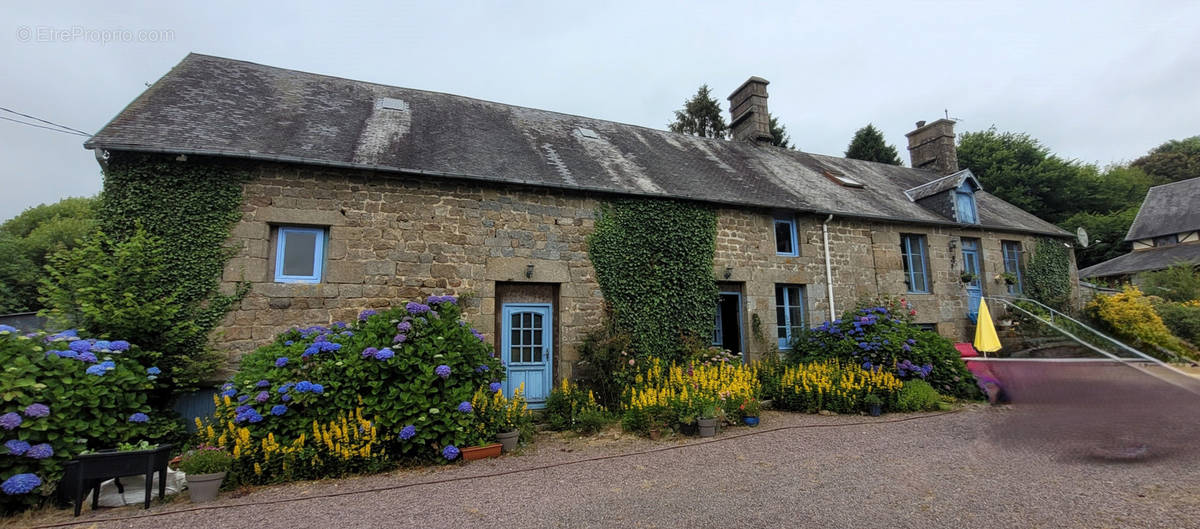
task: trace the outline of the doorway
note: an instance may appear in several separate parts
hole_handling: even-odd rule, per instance
[[[530,409],[538,409],[544,407],[545,400],[554,386],[559,349],[557,328],[558,324],[558,284],[496,282],[496,352],[506,369],[507,377],[502,383],[502,390],[506,397],[511,398],[518,387],[524,384],[524,394]]]
[[[713,345],[728,350],[735,355],[742,356],[744,348],[741,293],[737,291],[731,291],[721,290],[717,305]]]
[[[967,316],[973,323],[977,320],[980,301],[982,295],[981,258],[980,243],[979,239],[963,237],[961,241],[963,258],[963,272],[975,276],[970,282],[966,283],[967,299]]]

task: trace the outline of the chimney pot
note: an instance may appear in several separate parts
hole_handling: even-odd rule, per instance
[[[730,105],[732,137],[736,141],[750,141],[768,143],[773,140],[770,130],[770,118],[767,105],[767,92],[766,87],[770,82],[758,76],[752,76],[728,97]]]
[[[917,128],[906,135],[912,168],[931,170],[943,175],[953,174],[959,170],[955,142],[954,121],[947,119],[939,119],[927,124],[924,120],[916,122]]]

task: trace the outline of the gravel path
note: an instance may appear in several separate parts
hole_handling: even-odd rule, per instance
[[[879,418],[766,413],[760,429],[730,428],[708,444],[695,439],[651,441],[610,433],[584,440],[546,433],[527,454],[473,463],[349,479],[262,488],[243,495],[226,493],[210,506],[232,507],[172,514],[194,506],[184,499],[156,506],[148,512],[166,515],[120,520],[110,518],[146,515],[141,509],[127,508],[83,514],[79,527],[182,528],[437,527],[586,527],[764,527],[768,526],[946,528],[977,527],[1200,527],[1200,470],[1190,451],[1162,451],[1134,460],[1105,460],[1081,448],[1080,442],[1058,443],[1046,436],[1013,435],[1014,429],[1061,417],[1044,405],[970,406],[958,412],[922,418],[911,415],[889,415]],[[325,498],[317,496],[475,476],[471,479]],[[58,511],[30,522],[44,524],[71,520]],[[308,498],[288,503],[257,504],[291,498]],[[584,459],[625,454],[593,462]],[[517,473],[487,477],[479,476],[521,470]],[[576,464],[538,468],[568,461]]]

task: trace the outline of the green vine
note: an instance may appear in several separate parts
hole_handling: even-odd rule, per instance
[[[630,336],[632,349],[639,356],[656,356],[668,359],[679,358],[683,353],[685,338],[707,338],[712,332],[718,290],[713,277],[713,259],[715,250],[716,214],[711,208],[681,201],[649,199],[620,199],[602,205],[597,218],[595,231],[589,238],[589,254],[606,301],[611,308],[615,326]]]
[[[1071,291],[1070,272],[1070,250],[1062,241],[1046,238],[1039,238],[1026,270],[1027,292],[1030,297],[1051,307],[1061,310],[1066,310],[1069,304]]]

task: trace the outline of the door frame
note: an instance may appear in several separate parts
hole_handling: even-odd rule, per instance
[[[525,309],[535,309],[544,310],[543,335],[543,386],[546,390],[547,398],[554,385],[554,336],[555,332],[554,321],[554,308],[553,303],[512,302],[502,304],[499,312],[501,316],[500,340],[500,360],[508,372],[511,355],[511,312],[519,312]],[[502,389],[506,396],[511,396],[514,389],[510,382],[511,378],[506,376],[502,384]],[[544,407],[544,400],[537,402],[529,402],[529,409],[539,409]]]
[[[982,301],[984,283],[983,276],[984,267],[982,242],[980,238],[961,237],[960,244],[963,257],[963,272],[971,272],[976,276],[974,280],[964,285],[966,293],[967,317],[973,322],[977,320],[979,307],[977,303],[972,307],[972,297]],[[974,270],[967,270],[968,261],[967,256],[968,252],[973,254]],[[973,247],[968,251],[968,241]]]
[[[742,295],[740,291],[718,291],[717,317],[714,323],[722,323],[721,318],[721,296],[731,295],[736,297],[737,309],[737,315],[738,319],[737,326],[739,330],[739,356],[744,359],[746,358],[745,337],[745,328],[744,330]],[[722,336],[722,346],[724,349],[724,336]]]

